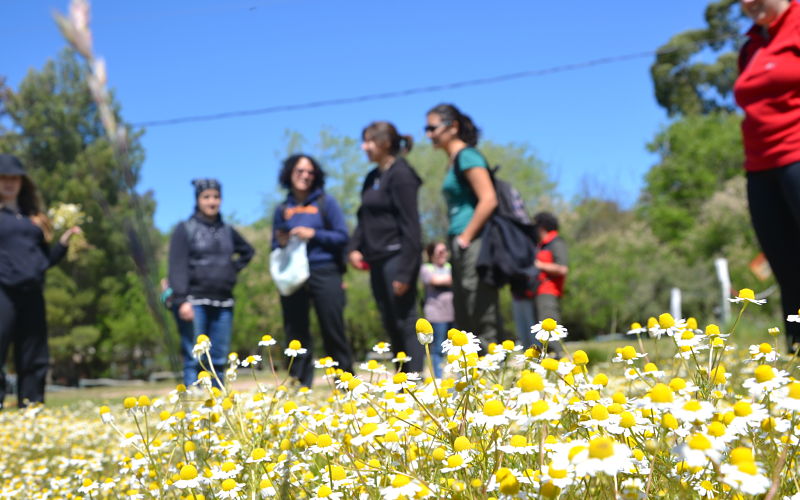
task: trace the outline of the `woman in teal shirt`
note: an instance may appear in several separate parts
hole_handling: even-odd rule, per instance
[[[452,104],[441,104],[428,111],[425,131],[435,148],[441,149],[449,156],[449,165],[442,189],[448,207],[449,225],[448,232],[451,251],[455,321],[456,328],[472,332],[480,338],[484,352],[489,343],[497,341],[502,325],[498,305],[498,290],[482,282],[477,274],[476,263],[480,250],[482,228],[497,206],[497,198],[487,162],[477,149],[479,131],[470,118]],[[461,175],[457,175],[454,167],[457,161]]]

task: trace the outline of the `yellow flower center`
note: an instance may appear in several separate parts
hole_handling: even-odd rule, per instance
[[[711,442],[704,435],[700,434],[694,434],[688,441],[688,445],[691,449],[700,450],[705,450],[711,448]]]
[[[326,434],[320,434],[317,438],[317,446],[322,447],[326,447],[331,446],[332,442],[332,439],[330,435]]]
[[[593,379],[592,383],[597,385],[606,386],[608,383],[608,378],[606,374],[602,373],[598,373]]]
[[[530,405],[530,411],[533,416],[537,416],[543,414],[550,408],[547,402],[543,400],[538,400]]]
[[[759,345],[759,352],[763,354],[768,354],[772,352],[772,346],[767,343],[763,343]]]
[[[606,407],[602,405],[598,404],[593,407],[591,411],[591,415],[594,420],[605,420],[609,418],[609,413]]]
[[[759,365],[755,370],[755,377],[758,383],[763,383],[773,379],[775,376],[773,369],[770,365]]]
[[[372,359],[371,361],[370,359],[367,365],[367,366],[369,370],[375,370],[379,367],[379,363],[376,360]]]
[[[702,407],[700,403],[696,400],[689,400],[683,407],[684,410],[695,412],[700,410]]]
[[[490,417],[502,415],[505,411],[505,407],[501,401],[497,400],[490,400],[485,403],[483,407],[483,414]]]
[[[591,458],[604,459],[612,456],[614,452],[613,445],[613,439],[605,437],[599,437],[601,438],[596,438],[590,441],[589,446],[589,457]]]
[[[302,348],[302,345],[300,341],[296,340],[291,340],[289,343],[288,348],[292,350],[298,350]]]
[[[720,335],[720,330],[717,324],[710,324],[706,326],[705,330],[705,334],[708,336],[713,336]]]
[[[753,290],[748,288],[744,288],[739,291],[737,298],[753,300],[755,299],[755,295]]]
[[[551,463],[549,470],[549,476],[552,478],[556,479],[565,478],[567,475],[567,471],[565,470],[558,469],[554,468]]]
[[[754,460],[752,449],[745,447],[737,447],[730,452],[730,463],[736,465],[743,462],[753,462]]]
[[[462,465],[464,460],[462,456],[457,454],[456,454],[449,456],[447,460],[448,467],[453,468],[458,467]]]
[[[452,334],[451,341],[454,346],[465,346],[468,342],[468,338],[466,334],[462,331],[457,331]]]
[[[637,322],[633,322],[630,326],[630,330],[637,330],[642,328],[641,324]]]
[[[128,397],[124,399],[123,404],[124,408],[126,409],[130,409],[135,407],[137,403],[137,399],[133,397]]]
[[[198,474],[197,470],[194,466],[190,465],[184,465],[180,471],[180,476],[181,480],[191,480],[196,478]]]
[[[758,471],[757,467],[754,461],[749,461],[745,462],[742,462],[737,465],[738,470],[741,472],[752,475],[757,475]]]
[[[647,325],[648,329],[652,329],[658,326],[658,320],[654,317],[650,317],[649,319],[648,317]]]
[[[221,470],[224,472],[229,472],[235,469],[236,467],[235,463],[230,462],[226,462],[222,464]]]
[[[629,345],[622,348],[620,353],[622,358],[625,360],[630,360],[636,358],[636,353],[637,355],[635,348]]]
[[[559,364],[558,360],[557,360],[553,358],[545,358],[541,363],[542,367],[549,371],[553,371],[557,370]]]
[[[800,382],[792,382],[788,387],[788,397],[794,399],[800,399]]]
[[[664,428],[671,429],[676,429],[678,426],[678,422],[675,416],[670,413],[665,413],[662,417],[662,421],[661,423]]]
[[[725,434],[726,428],[725,424],[718,421],[714,421],[709,424],[707,429],[709,434],[715,437],[719,437]]]
[[[667,313],[662,313],[664,314],[659,315],[658,322],[661,328],[665,328],[664,329],[673,327],[675,325],[675,321],[671,314]]]
[[[223,491],[230,491],[234,489],[237,485],[236,481],[233,479],[230,478],[226,479],[221,483],[221,487]]]
[[[264,458],[266,456],[266,452],[265,449],[261,448],[255,448],[251,453],[251,458],[255,460],[259,460]]]
[[[322,498],[326,498],[331,495],[332,491],[332,489],[327,485],[322,485],[318,488],[317,493],[317,497]]]
[[[530,372],[523,374],[517,384],[518,387],[524,392],[540,391],[544,389],[544,385],[542,377],[538,374]]]
[[[753,412],[751,404],[745,401],[739,401],[733,405],[734,413],[737,417],[742,417],[750,415]]]
[[[197,337],[196,342],[198,344],[203,343],[210,342],[210,341],[209,337],[203,334],[202,334]]]
[[[520,435],[516,434],[511,436],[510,443],[511,447],[524,447],[528,445],[527,439],[524,435]]]
[[[433,333],[433,328],[431,324],[428,320],[423,318],[419,318],[416,322],[416,331],[425,334],[429,334]]]
[[[502,342],[502,346],[505,350],[509,350],[509,351],[514,349],[515,345],[514,341],[510,340],[506,340]]]
[[[636,422],[634,415],[629,412],[625,411],[620,414],[620,425],[624,428],[630,428],[634,426]]]
[[[331,477],[334,481],[338,481],[342,480],[346,478],[346,473],[343,467],[334,464],[331,468]]]
[[[454,449],[458,452],[464,451],[472,448],[472,444],[468,438],[464,436],[458,436],[454,441]]]
[[[673,402],[674,397],[672,389],[668,386],[662,383],[660,383],[655,385],[652,389],[650,393],[651,401],[655,403],[666,403]]]
[[[647,372],[653,372],[658,371],[657,365],[656,364],[651,362],[652,363],[647,363],[644,368],[644,371]]]
[[[554,319],[550,318],[547,318],[543,320],[541,324],[541,328],[546,331],[550,332],[556,329],[557,327],[557,323]]]
[[[393,478],[391,482],[392,487],[398,488],[406,485],[411,482],[411,478],[405,475],[400,474],[396,474]]]
[[[599,401],[600,397],[601,397],[599,391],[592,389],[593,390],[589,390],[585,393],[584,398],[587,401]]]
[[[405,383],[408,379],[408,375],[404,372],[397,372],[393,377],[393,382],[396,384],[400,384]]]
[[[573,362],[577,365],[583,365],[588,364],[589,360],[588,355],[585,351],[581,350],[576,350],[573,354]]]
[[[363,425],[360,432],[361,436],[367,436],[372,433],[376,431],[378,428],[378,424],[373,422],[371,422]]]

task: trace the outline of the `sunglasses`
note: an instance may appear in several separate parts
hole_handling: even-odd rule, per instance
[[[449,122],[442,122],[436,125],[428,125],[424,127],[424,131],[427,133],[429,132],[433,132],[443,126],[445,126],[449,125]]]

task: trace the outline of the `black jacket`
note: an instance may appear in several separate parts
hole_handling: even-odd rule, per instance
[[[350,243],[348,250],[359,250],[367,262],[376,262],[400,253],[400,262],[395,280],[413,285],[421,264],[422,241],[417,201],[419,188],[422,182],[417,174],[404,158],[398,157],[393,165],[382,174],[377,167],[368,173],[362,188],[362,203],[357,213],[358,223]]]
[[[16,213],[4,207],[0,209],[0,285],[9,287],[22,286],[30,286],[41,287],[44,282],[44,274],[47,269],[57,263],[66,254],[67,248],[56,241],[51,247],[46,242],[42,230],[27,217]]]
[[[180,223],[175,229],[170,240],[168,282],[173,291],[173,303],[180,304],[192,298],[197,299],[225,300],[231,298],[238,272],[246,266],[254,255],[254,249],[235,229],[223,223],[220,217],[212,222],[195,213],[189,220]]]

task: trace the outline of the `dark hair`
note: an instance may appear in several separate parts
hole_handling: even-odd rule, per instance
[[[454,123],[458,123],[458,138],[470,146],[477,146],[480,134],[480,130],[476,127],[471,118],[467,115],[462,113],[455,105],[449,104],[440,104],[429,110],[428,114],[435,114],[441,117],[442,120],[450,124]]]
[[[533,218],[535,224],[543,229],[547,231],[555,231],[559,229],[559,224],[558,220],[555,215],[549,212],[540,212],[535,214]]]
[[[435,241],[428,243],[425,247],[425,251],[429,262],[432,261],[432,258],[434,254],[436,247],[441,244],[441,245],[445,245],[445,249],[446,248],[446,244],[442,241]]]
[[[292,186],[291,181],[292,172],[299,161],[304,158],[308,159],[314,169],[314,178],[311,187],[311,191],[324,187],[325,179],[325,174],[318,162],[312,157],[306,154],[300,153],[289,156],[283,161],[283,165],[279,177],[279,184],[285,189],[290,190]]]
[[[413,137],[409,135],[400,135],[395,127],[392,123],[385,121],[376,121],[371,123],[362,130],[362,137],[363,141],[372,140],[382,145],[387,150],[389,154],[394,156],[410,152],[413,146]]]

